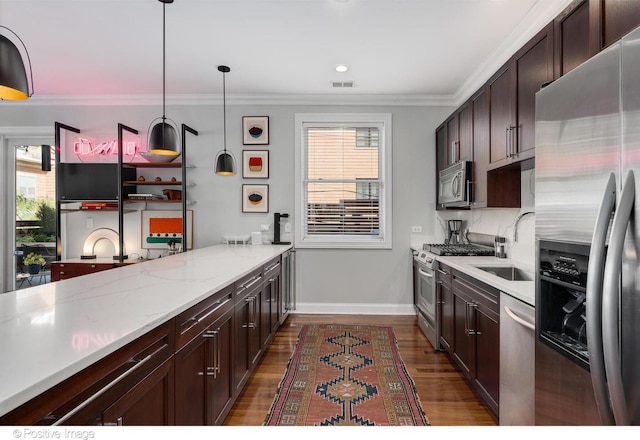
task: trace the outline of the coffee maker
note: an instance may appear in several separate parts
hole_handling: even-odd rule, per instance
[[[453,245],[462,244],[462,234],[463,220],[447,220],[447,237],[446,242]]]

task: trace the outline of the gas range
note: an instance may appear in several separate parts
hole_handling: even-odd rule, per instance
[[[493,247],[471,244],[423,244],[423,250],[427,251],[433,254],[441,256],[495,256],[495,251]]]

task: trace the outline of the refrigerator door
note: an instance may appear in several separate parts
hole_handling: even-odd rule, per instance
[[[614,45],[541,90],[536,95],[536,239],[590,243],[600,203],[603,197],[609,175],[613,172],[619,182],[621,126],[620,105],[620,46]]]
[[[622,378],[629,420],[632,425],[640,425],[640,353],[640,264],[638,257],[640,250],[638,223],[640,216],[640,204],[637,197],[640,193],[640,73],[640,27],[622,39],[622,68],[623,124],[622,175],[626,176],[630,170],[635,172],[635,187],[636,199],[630,225],[627,230],[623,254],[622,267],[620,309],[620,331],[621,335],[620,346],[622,369]]]

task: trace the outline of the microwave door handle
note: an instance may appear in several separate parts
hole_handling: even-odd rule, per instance
[[[452,194],[457,197],[459,195],[460,187],[460,173],[457,173],[452,180]]]
[[[606,241],[610,220],[615,208],[616,192],[616,184],[615,175],[611,173],[607,182],[597,216],[592,239],[589,257],[587,277],[586,316],[590,373],[597,407],[603,425],[614,425],[614,420],[610,405],[606,383],[602,341],[602,287],[605,263],[606,247]]]
[[[609,245],[606,258],[603,286],[603,311],[602,318],[603,340],[603,349],[608,390],[615,421],[617,425],[629,425],[629,416],[623,386],[620,358],[618,322],[619,315],[620,277],[622,266],[622,259],[626,230],[632,214],[635,196],[635,181],[633,172],[629,171],[625,180],[621,194],[619,203],[614,216]]]

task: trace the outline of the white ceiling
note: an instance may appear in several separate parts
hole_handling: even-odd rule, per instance
[[[228,101],[244,97],[254,102],[296,100],[341,102],[376,99],[400,103],[435,104],[458,104],[479,87],[516,50],[563,9],[572,0],[177,0],[166,6],[166,91],[169,99],[219,99],[222,92],[222,75],[216,68],[222,63],[232,68],[226,77]],[[35,94],[30,102],[64,98],[93,99],[147,97],[159,100],[162,92],[162,3],[157,0],[0,0],[0,23],[18,34],[28,49],[33,68]],[[355,81],[353,89],[334,89],[332,81]],[[336,73],[338,63],[350,66],[346,73]]]

